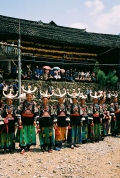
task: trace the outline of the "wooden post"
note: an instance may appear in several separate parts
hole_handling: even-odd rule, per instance
[[[11,74],[11,61],[8,61],[8,69]]]

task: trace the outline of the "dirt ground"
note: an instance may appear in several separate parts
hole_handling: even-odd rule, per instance
[[[78,148],[73,149],[73,150],[67,147],[58,151],[53,150],[52,154],[47,152],[43,153],[41,152],[39,146],[39,141],[36,146],[32,147],[33,148],[33,152],[26,152],[22,155],[19,153],[20,151],[18,144],[16,144],[16,150],[14,154],[2,154],[2,152],[0,152],[0,178],[36,178],[40,177],[45,178],[97,178],[120,178],[120,136],[116,137],[113,137],[109,136],[104,139],[104,141],[101,141],[97,143],[91,143],[83,144]]]

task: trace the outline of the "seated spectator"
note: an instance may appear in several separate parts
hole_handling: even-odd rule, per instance
[[[21,76],[23,80],[27,79],[27,73],[25,72],[24,73],[23,72]]]
[[[91,80],[94,82],[98,81],[96,79],[96,77],[94,71],[91,75]]]
[[[54,70],[50,70],[50,76],[54,77]]]
[[[39,80],[40,78],[40,72],[38,66],[36,66],[35,72],[34,79]]]
[[[90,71],[88,72],[87,70],[86,75],[86,77],[89,78],[90,76]]]
[[[65,75],[65,80],[69,81],[69,70],[66,70]]]
[[[78,77],[78,72],[75,68],[74,72],[73,76],[74,74],[74,81],[76,77],[77,79]]]
[[[72,74],[70,74],[69,79],[70,82],[74,82],[74,78]]]
[[[43,71],[40,67],[39,71],[40,77],[41,78],[43,74]]]
[[[85,74],[82,69],[81,73],[81,77],[84,78]]]
[[[57,70],[57,72],[55,72],[54,77],[56,80],[60,80],[61,78],[60,74]]]
[[[28,80],[32,80],[32,72],[30,70],[27,74],[27,78]]]
[[[44,73],[43,76],[43,80],[46,80],[44,81],[48,80],[48,73]]]
[[[79,69],[78,73],[78,77],[80,80],[81,76],[81,73]]]
[[[35,80],[40,80],[40,74],[35,72],[35,78],[34,76]]]

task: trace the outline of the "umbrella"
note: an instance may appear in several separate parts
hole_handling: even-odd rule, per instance
[[[60,70],[60,68],[55,66],[54,68],[53,66],[53,70]]]
[[[58,72],[62,71],[60,72],[65,73],[65,69],[60,69]]]
[[[51,70],[50,66],[43,66],[43,69]]]

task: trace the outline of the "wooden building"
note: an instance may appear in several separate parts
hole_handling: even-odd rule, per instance
[[[40,67],[44,65],[57,66],[64,68],[75,68],[79,69],[92,70],[96,61],[99,61],[101,68],[107,71],[116,68],[116,70],[120,71],[120,35],[100,34],[87,32],[86,29],[78,29],[65,27],[57,25],[56,23],[52,21],[48,24],[41,21],[33,21],[14,18],[0,15],[0,41],[8,44],[13,44],[17,47],[13,49],[12,47],[8,45],[7,48],[3,50],[3,45],[1,45],[0,60],[1,62],[5,61],[9,62],[8,68],[11,69],[11,61],[14,61],[17,65],[17,48],[19,36],[19,23],[20,25],[21,42],[22,58],[22,62],[23,68],[27,64],[31,63],[34,71],[35,65],[39,65]]]

